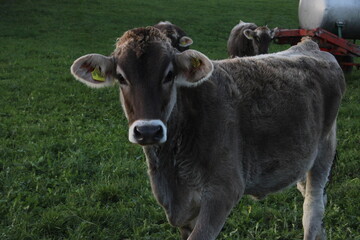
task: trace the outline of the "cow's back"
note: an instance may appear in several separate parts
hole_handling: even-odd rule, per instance
[[[229,92],[217,93],[230,96],[232,99],[228,100],[237,102],[239,109],[239,114],[243,118],[249,118],[249,123],[253,122],[250,118],[263,122],[258,124],[266,128],[265,121],[270,121],[295,122],[302,118],[302,116],[311,114],[316,119],[322,119],[322,121],[318,120],[314,120],[319,124],[318,128],[322,128],[325,133],[334,120],[343,94],[345,89],[345,80],[341,69],[333,56],[325,52],[318,51],[305,53],[296,48],[284,54],[273,54],[251,57],[239,58],[215,62],[215,70],[214,77],[218,71],[219,76],[212,80],[221,85],[226,85],[225,89],[229,89]],[[273,127],[280,124],[272,123]],[[239,93],[234,96],[234,92]]]

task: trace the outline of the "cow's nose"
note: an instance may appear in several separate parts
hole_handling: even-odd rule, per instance
[[[150,142],[156,140],[154,141],[158,141],[163,137],[163,133],[162,128],[160,125],[147,125],[143,126],[136,126],[134,129],[134,136],[136,140],[141,141]]]
[[[130,136],[130,141],[136,143],[143,145],[147,145],[156,144],[164,142],[166,138],[165,134],[166,130],[162,122],[152,121],[146,122],[148,121],[141,121],[140,124],[137,121],[138,124],[135,123],[130,134],[132,135],[132,139]]]

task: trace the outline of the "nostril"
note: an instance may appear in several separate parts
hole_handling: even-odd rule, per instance
[[[158,128],[154,136],[155,139],[158,140],[162,139],[163,137],[163,130],[161,126],[158,126]]]
[[[139,127],[135,127],[134,130],[134,137],[138,140],[142,140],[143,139],[143,135],[142,134],[139,130]]]

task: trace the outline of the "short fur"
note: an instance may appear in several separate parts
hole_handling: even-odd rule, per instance
[[[303,223],[305,240],[325,239],[325,234],[321,224],[326,203],[324,188],[326,184],[336,149],[336,119],[341,99],[345,89],[345,80],[341,69],[332,55],[320,51],[316,43],[308,39],[284,52],[252,57],[230,59],[212,62],[199,52],[190,49],[178,55],[173,48],[168,48],[169,42],[157,37],[158,41],[147,41],[140,57],[136,57],[137,49],[125,48],[119,43],[122,54],[114,54],[114,64],[126,74],[130,85],[120,84],[121,98],[130,124],[143,119],[160,119],[167,128],[167,142],[160,144],[154,140],[153,145],[144,145],[143,149],[146,156],[151,186],[156,199],[164,209],[170,223],[180,229],[182,239],[195,240],[210,240],[216,238],[232,209],[245,194],[260,198],[297,183],[304,197],[304,208]],[[168,71],[174,71],[175,77],[172,81],[165,81]],[[77,79],[87,75],[75,75],[85,72],[71,69]],[[79,58],[73,66],[81,68],[83,58]],[[144,29],[131,32],[142,35]],[[189,81],[187,85],[178,85],[180,77],[180,82]],[[84,68],[88,67],[88,60],[84,61]],[[192,84],[195,80],[202,81],[198,84]],[[169,117],[163,112],[170,112]]]
[[[118,55],[122,52],[126,51],[126,48],[130,48],[134,51],[135,51],[137,57],[140,57],[146,49],[149,43],[156,41],[171,42],[169,38],[164,34],[156,29],[152,27],[148,27],[144,28],[139,28],[131,30],[125,32],[123,36],[119,38],[118,39],[116,43],[116,48],[114,52],[114,55]]]

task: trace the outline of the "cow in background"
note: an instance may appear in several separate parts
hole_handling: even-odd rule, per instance
[[[187,35],[182,29],[168,21],[162,21],[153,26],[158,29],[166,35],[171,41],[172,46],[179,50],[181,52],[182,52],[189,49],[189,47],[193,42],[193,40],[189,37]]]
[[[240,20],[240,23],[235,26],[232,30],[229,37],[227,44],[227,48],[229,57],[233,58],[234,57],[253,56],[261,54],[265,54],[268,53],[269,46],[274,36],[275,32],[277,28],[271,30],[266,26],[262,26],[258,27],[255,23],[247,23]]]
[[[173,47],[168,37],[153,26],[129,30],[119,39],[111,56],[89,54],[76,59],[70,69],[75,78],[88,86],[97,88],[111,86],[116,82],[120,91],[120,100],[129,125],[128,137],[130,142],[141,145],[145,154],[153,194],[165,211],[169,222],[179,228],[183,240],[214,240],[218,235],[232,209],[245,194],[259,199],[297,183],[304,197],[303,214],[304,240],[325,239],[325,234],[322,225],[326,202],[325,188],[334,157],[336,146],[336,119],[345,87],[344,75],[338,63],[330,53],[322,52],[314,41],[306,40],[282,52],[251,57],[211,61],[206,55],[194,50],[179,52]]]

